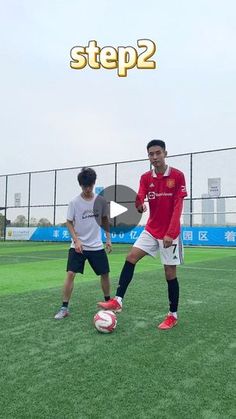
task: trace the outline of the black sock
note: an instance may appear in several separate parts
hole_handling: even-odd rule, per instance
[[[62,305],[62,307],[68,308],[68,306],[69,302],[63,302]]]
[[[110,300],[110,296],[104,296],[105,301],[109,301]]]
[[[175,278],[171,280],[167,280],[168,286],[168,293],[170,308],[169,307],[170,312],[177,312],[178,308],[179,294],[179,286],[177,278]]]
[[[135,265],[128,261],[126,261],[124,265],[120,276],[119,283],[116,294],[116,296],[123,298],[125,294],[129,284],[131,281],[133,276]]]

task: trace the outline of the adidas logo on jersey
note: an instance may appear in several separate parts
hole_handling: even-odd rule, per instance
[[[150,187],[154,187],[155,186],[152,182],[149,186]]]

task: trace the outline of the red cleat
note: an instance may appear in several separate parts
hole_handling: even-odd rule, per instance
[[[177,324],[177,320],[173,315],[169,314],[168,314],[166,318],[165,318],[163,322],[158,325],[158,329],[163,330],[171,329],[173,327]]]
[[[119,313],[122,311],[122,304],[121,304],[114,298],[106,302],[99,302],[98,305],[101,308],[105,310],[110,310],[114,312]]]

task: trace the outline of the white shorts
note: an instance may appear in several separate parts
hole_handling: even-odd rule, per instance
[[[168,248],[163,248],[163,240],[155,239],[148,231],[144,230],[136,241],[133,246],[138,248],[142,250],[151,256],[155,258],[159,252],[162,265],[179,265],[183,263],[183,248],[180,235],[173,241],[173,245]]]

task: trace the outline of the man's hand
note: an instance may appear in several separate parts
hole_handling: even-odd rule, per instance
[[[112,249],[112,245],[110,240],[108,240],[107,239],[106,244],[105,246],[108,253],[111,253]]]
[[[137,211],[140,213],[146,212],[147,210],[147,206],[145,204],[141,204],[143,205],[139,205],[137,208]]]
[[[163,246],[164,248],[168,248],[172,246],[173,240],[172,238],[168,236],[164,236],[163,241]]]
[[[75,247],[75,251],[78,253],[83,253],[83,247],[81,241],[79,239],[75,239],[77,240],[74,240]]]

